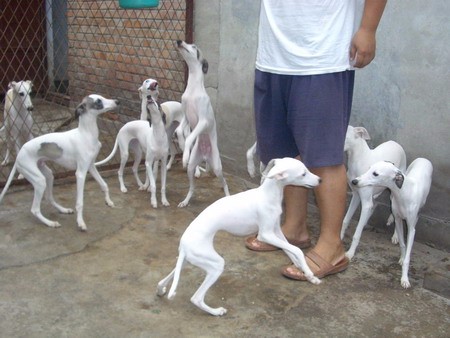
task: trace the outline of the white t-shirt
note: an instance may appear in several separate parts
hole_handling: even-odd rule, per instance
[[[351,68],[349,54],[351,40],[356,29],[355,24],[357,16],[357,0],[262,0],[261,6],[257,55],[256,62],[256,68],[262,71],[279,74],[296,75],[309,75],[340,72]]]

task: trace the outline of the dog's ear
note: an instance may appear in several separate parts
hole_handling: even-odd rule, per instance
[[[86,112],[86,103],[82,102],[84,103],[81,103],[76,107],[75,112],[75,117],[78,118],[83,114]]]
[[[367,130],[363,127],[355,127],[354,130],[356,134],[365,140],[369,140],[371,139],[369,134]]]
[[[28,80],[25,82],[28,83],[31,89],[32,87],[33,89],[33,85],[32,81]]]
[[[11,82],[9,82],[8,87],[10,89],[14,88],[17,84],[17,82],[13,81]]]
[[[139,98],[142,99],[142,95],[143,87],[142,86],[138,88]]]
[[[288,175],[286,172],[285,168],[284,168],[281,166],[277,168],[275,167],[277,163],[277,159],[274,159],[270,161],[266,169],[267,170],[268,169],[269,171],[267,177],[267,178],[271,179],[273,178],[279,180],[286,178]]]
[[[209,68],[209,64],[207,60],[206,59],[202,59],[202,72],[205,74],[207,74]]]
[[[401,189],[404,182],[404,177],[403,173],[399,170],[400,171],[397,171],[395,176],[394,181],[396,185],[399,189]]]

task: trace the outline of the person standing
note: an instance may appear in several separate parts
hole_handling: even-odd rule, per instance
[[[320,217],[320,234],[315,247],[306,254],[307,263],[318,278],[346,270],[349,263],[340,236],[346,204],[347,181],[344,163],[344,143],[352,104],[354,80],[354,68],[364,68],[375,58],[376,40],[376,31],[384,10],[387,0],[365,0],[361,21],[357,22],[359,0],[282,0],[262,0],[261,5],[254,89],[255,122],[259,157],[265,165],[273,158],[292,157],[301,160],[312,172],[321,177],[322,183],[314,190]],[[310,235],[306,224],[308,192],[306,188],[289,186],[284,190],[285,216],[282,231],[291,244],[304,248],[310,245]],[[271,251],[276,249],[252,236],[245,239],[246,248],[257,251]],[[302,272],[292,264],[281,269],[282,274],[290,279],[305,280]]]

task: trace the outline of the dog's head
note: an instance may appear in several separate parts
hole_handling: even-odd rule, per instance
[[[161,118],[165,126],[166,122],[166,116],[162,108],[161,110],[161,106],[151,95],[147,95],[147,109],[148,115],[147,119],[151,126],[152,122],[152,119],[159,117]]]
[[[358,187],[371,186],[375,186],[386,187],[391,189],[395,187],[401,189],[404,181],[404,175],[401,170],[396,167],[392,162],[386,161],[379,161],[371,166],[364,174],[352,180],[352,184]]]
[[[284,158],[280,159],[274,159],[270,161],[266,169],[268,172],[265,179],[275,179],[284,185],[282,186],[289,185],[302,186],[308,188],[313,188],[320,184],[321,180],[318,176],[310,172],[302,162],[296,159],[292,158]]]
[[[84,97],[81,103],[76,107],[75,112],[75,117],[77,118],[83,115],[83,114],[90,113],[96,116],[105,112],[117,109],[119,105],[119,100],[108,99],[96,94],[91,94],[91,95]]]
[[[16,106],[24,107],[28,111],[32,112],[34,108],[31,99],[31,94],[33,89],[33,85],[31,81],[27,80],[28,81],[19,81],[17,82],[13,81],[8,84],[8,88],[12,90],[14,94],[13,97],[14,102],[12,103]]]
[[[178,49],[181,54],[188,65],[188,67],[201,67],[201,71],[205,74],[207,74],[209,67],[208,61],[204,58],[202,53],[200,49],[194,44],[187,44],[185,41],[177,40]]]
[[[370,136],[367,130],[363,127],[356,127],[348,126],[344,145],[344,151],[348,151],[350,149],[362,139],[368,141],[366,140],[370,140]]]
[[[144,80],[142,84],[138,89],[140,99],[147,98],[147,96],[151,95],[155,100],[157,100],[159,95],[159,89],[158,82],[155,80],[150,78],[145,80]]]

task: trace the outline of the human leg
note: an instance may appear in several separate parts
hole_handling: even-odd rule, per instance
[[[323,261],[329,263],[328,270],[335,272],[339,272],[345,269],[349,262],[345,258],[345,251],[340,236],[340,232],[345,211],[346,193],[347,185],[345,169],[344,165],[311,169],[312,172],[321,177],[322,182],[315,190],[317,204],[319,209],[320,221],[320,235],[316,245],[313,250]],[[325,272],[324,277],[328,274],[324,269],[324,264],[320,264],[320,261],[307,255],[306,258],[308,265],[315,274],[321,275]],[[303,273],[292,265],[282,269],[282,273],[286,276],[290,278],[303,280]],[[338,265],[343,269],[331,270]]]

